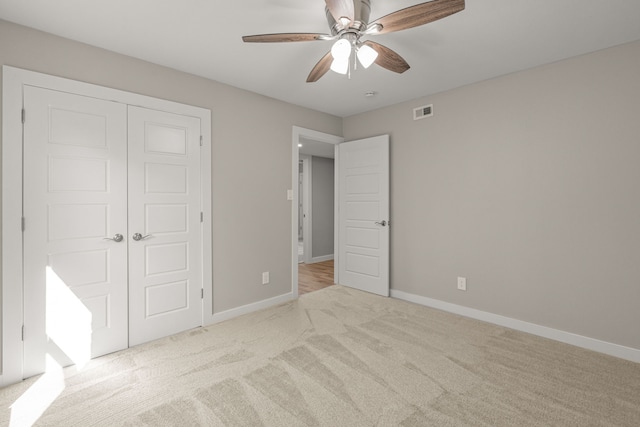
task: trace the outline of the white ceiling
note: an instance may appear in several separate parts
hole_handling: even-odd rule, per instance
[[[309,71],[330,48],[330,41],[268,44],[244,44],[240,37],[244,35],[284,32],[328,32],[323,0],[54,0],[0,0],[0,18],[211,79],[298,105],[344,117],[577,55],[640,39],[640,0],[466,0],[466,10],[431,24],[395,33],[380,35],[372,39],[397,51],[413,67],[400,76],[376,66],[353,72],[351,79],[329,72],[316,83],[305,83]],[[399,9],[418,4],[421,0],[371,0],[371,21]],[[366,97],[365,92],[376,92],[374,97]]]

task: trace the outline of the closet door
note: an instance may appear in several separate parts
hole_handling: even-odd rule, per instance
[[[24,91],[25,122],[24,127],[24,187],[23,193],[24,231],[24,378],[44,372],[47,356],[60,365],[79,364],[89,359],[127,347],[127,192],[126,148],[127,144],[126,105],[50,90],[25,86]]]
[[[202,325],[202,291],[200,161],[200,119],[137,107],[130,106],[128,114],[129,132],[129,248],[130,254],[129,277],[129,342],[131,346],[169,335]]]

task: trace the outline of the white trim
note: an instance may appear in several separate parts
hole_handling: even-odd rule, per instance
[[[203,313],[203,325],[212,321],[212,234],[211,153],[211,110],[128,92],[25,70],[4,65],[2,71],[3,90],[2,139],[2,237],[2,285],[2,374],[0,378],[0,387],[22,380],[23,349],[21,335],[23,318],[22,273],[22,235],[21,228],[22,206],[22,130],[21,111],[23,104],[23,89],[24,85],[44,88],[177,114],[200,118],[203,141],[201,156],[203,162],[201,170],[202,188],[201,209],[204,215],[202,245],[202,274],[204,290]]]
[[[22,81],[17,70],[3,65],[2,152],[2,289],[2,373],[0,377],[0,386],[5,386],[22,380],[23,353],[22,338],[23,305],[22,238],[21,224],[22,212],[22,128],[21,111],[23,103]]]
[[[298,298],[298,195],[298,175],[299,149],[298,145],[301,138],[305,138],[336,145],[344,142],[344,138],[338,136],[320,132],[296,126],[292,126],[292,186],[293,192],[291,230],[291,257],[292,263],[291,272],[292,292],[293,298]],[[335,238],[334,243],[334,254],[337,247],[338,241],[338,236],[337,227],[334,227]],[[337,268],[334,267],[334,280],[337,284]],[[337,179],[334,189],[337,198]],[[337,204],[336,207],[336,214],[335,218],[337,218]]]
[[[292,300],[296,298],[292,292],[286,294],[260,301],[242,306],[217,313],[213,315],[209,324],[213,324],[232,319],[239,316],[247,314],[281,304]]]
[[[640,363],[640,349],[628,347],[547,327],[471,308],[466,307],[397,290],[391,289],[391,297],[467,317],[539,336],[579,347],[635,362]]]
[[[310,262],[307,263],[310,264],[328,261],[334,259],[334,255],[332,254],[328,254],[330,255],[327,255],[316,257],[311,258]]]

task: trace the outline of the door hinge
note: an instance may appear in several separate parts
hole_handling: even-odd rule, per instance
[[[24,125],[26,118],[26,112],[24,108],[22,108],[21,113],[21,120]]]
[[[203,146],[203,137],[201,134],[200,139],[200,146]]]
[[[204,219],[203,212],[200,213],[200,217],[201,223],[202,223]]]
[[[204,290],[205,289],[201,288],[201,299],[204,299]]]
[[[21,330],[21,341],[25,342],[24,341],[25,333],[25,329],[24,325],[22,325]]]
[[[21,228],[22,232],[24,232],[26,228],[26,222],[25,217],[21,217]]]

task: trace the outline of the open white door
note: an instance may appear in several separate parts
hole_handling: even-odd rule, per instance
[[[361,140],[346,142],[338,146],[339,218],[339,238],[338,263],[340,284],[384,296],[389,296],[389,141],[388,134]]]

